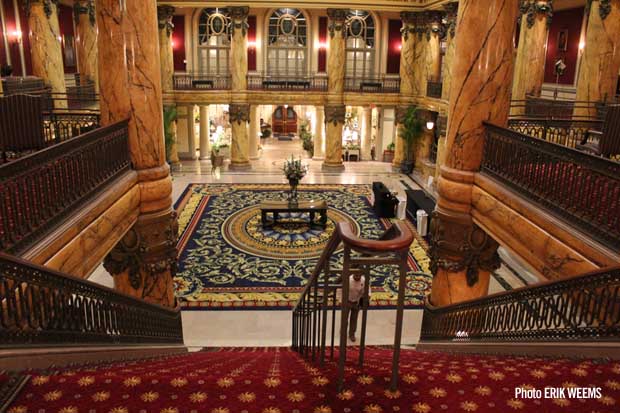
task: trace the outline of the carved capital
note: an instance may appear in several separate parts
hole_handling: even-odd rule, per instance
[[[175,11],[175,7],[168,5],[161,5],[157,7],[158,26],[160,30],[166,30],[166,34],[169,38],[172,33],[174,28],[174,24],[172,23],[172,19]]]
[[[438,209],[432,213],[431,228],[431,244],[430,248],[431,270],[434,276],[440,268],[452,273],[460,272],[464,270],[467,278],[467,283],[470,287],[478,283],[479,270],[492,271],[500,267],[500,260],[497,251],[498,243],[472,221],[470,216],[465,214],[450,215]]]
[[[424,15],[424,24],[425,32],[427,40],[430,40],[431,35],[437,35],[443,37],[445,32],[445,28],[442,23],[443,17],[443,12],[439,11],[427,11]]]
[[[346,31],[346,27],[347,11],[344,9],[337,9],[327,8],[327,14],[329,19],[328,30],[332,39],[336,32],[340,32],[344,38]]]
[[[602,20],[605,20],[610,13],[611,11],[611,0],[598,0],[599,2],[599,15]],[[591,5],[594,0],[588,0],[586,4],[586,16],[587,14],[588,16]]]
[[[327,105],[324,107],[325,117],[325,123],[333,123],[335,126],[339,123],[344,123],[345,119],[346,111],[346,105]]]
[[[546,23],[548,28],[550,26],[553,14],[553,0],[523,0],[520,6],[520,15],[526,15],[527,28],[531,28],[535,25],[536,15],[541,15],[546,16]]]
[[[89,21],[91,27],[95,27],[96,22],[95,13],[95,9],[94,0],[82,0],[74,2],[74,21],[77,23],[81,14],[88,15]]]
[[[103,264],[105,269],[113,276],[127,272],[131,287],[137,291],[150,282],[142,277],[153,278],[168,271],[174,276],[177,266],[177,252],[176,247],[178,231],[176,212],[170,211],[165,214],[140,216],[136,223],[106,257]]]
[[[249,26],[247,21],[249,13],[249,6],[232,6],[228,8],[230,12],[232,33],[233,34],[240,31],[244,38],[247,34]]]
[[[421,12],[402,11],[400,15],[402,22],[402,26],[400,32],[405,41],[408,39],[409,34],[414,34],[416,31],[416,26],[419,24]]]
[[[250,104],[229,104],[229,119],[231,123],[236,122],[240,124],[243,122],[249,122],[250,118]]]
[[[444,9],[446,13],[445,18],[446,21],[445,26],[445,32],[450,35],[451,38],[454,38],[455,34],[457,21],[458,11],[458,5],[457,1],[452,3],[444,4]]]
[[[50,18],[53,12],[53,6],[57,7],[60,0],[26,0],[22,3],[27,17],[31,16],[30,15],[32,4],[42,4],[44,12],[47,18]]]
[[[401,125],[404,123],[407,113],[412,106],[397,106],[395,110],[395,122],[397,125]]]

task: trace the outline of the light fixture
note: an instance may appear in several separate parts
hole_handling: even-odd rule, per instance
[[[175,49],[176,47],[176,43],[174,39],[171,39],[171,45],[172,49]]]
[[[252,49],[256,49],[257,44],[255,40],[251,41],[248,41],[248,48]]]
[[[22,39],[22,32],[18,30],[13,30],[15,31],[10,32],[10,38],[13,43],[20,43]]]
[[[583,40],[582,39],[579,43],[579,50],[582,51],[585,47],[585,41]]]
[[[318,49],[321,50],[326,50],[327,46],[328,45],[324,42],[319,42],[318,45]]]
[[[429,120],[429,121],[426,122],[426,127],[428,130],[432,130],[434,127],[434,122]]]

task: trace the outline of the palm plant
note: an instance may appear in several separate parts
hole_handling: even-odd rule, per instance
[[[408,174],[412,172],[414,163],[414,151],[422,139],[423,133],[423,121],[418,117],[417,108],[412,106],[413,107],[409,107],[405,115],[404,120],[399,132],[400,138],[404,140],[405,146],[405,157],[401,164],[401,172]]]

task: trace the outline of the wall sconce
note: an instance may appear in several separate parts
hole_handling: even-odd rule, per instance
[[[248,48],[250,49],[254,49],[255,51],[257,44],[258,43],[254,40],[250,41],[248,41]]]
[[[175,49],[176,47],[176,43],[174,39],[171,39],[171,45],[172,49]]]
[[[318,49],[321,50],[326,50],[327,46],[328,45],[324,42],[319,42],[318,45]]]
[[[401,50],[402,52],[402,43],[398,42],[400,43],[396,43],[395,47],[396,51],[400,52]]]
[[[583,40],[582,39],[579,43],[579,51],[583,51],[585,47],[585,41]]]
[[[434,127],[434,122],[432,121],[427,121],[426,123],[426,127],[428,130],[432,130]]]
[[[13,43],[17,44],[21,43],[22,39],[22,32],[18,30],[15,30],[11,32],[10,31],[9,36],[10,42]]]

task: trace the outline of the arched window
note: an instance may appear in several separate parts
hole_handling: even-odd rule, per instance
[[[268,37],[267,70],[269,74],[280,75],[305,75],[307,72],[307,22],[305,16],[300,10],[292,8],[282,8],[274,11],[269,18]]]
[[[370,77],[374,75],[375,43],[375,26],[374,21],[369,12],[357,10],[349,10],[346,23],[346,77],[358,78]]]
[[[201,11],[198,22],[198,68],[201,73],[219,75],[227,75],[229,71],[230,31],[230,18],[227,8],[208,8]]]

